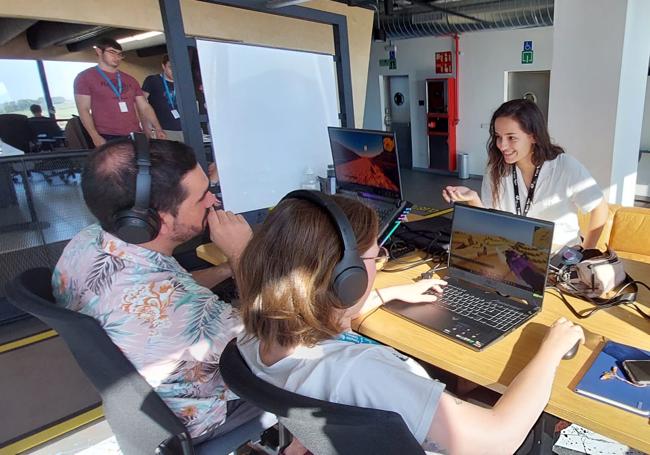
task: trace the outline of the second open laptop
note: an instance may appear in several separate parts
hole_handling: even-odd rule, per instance
[[[400,221],[409,211],[412,204],[403,199],[397,146],[393,132],[329,127],[328,130],[337,183],[337,193],[354,198],[374,209],[379,219],[379,238],[381,243],[387,239]]]
[[[455,204],[448,264],[447,285],[434,303],[411,304],[398,301],[387,302],[384,308],[476,350],[481,350],[523,324],[541,310],[553,235],[553,223],[500,211],[472,207],[462,204]]]

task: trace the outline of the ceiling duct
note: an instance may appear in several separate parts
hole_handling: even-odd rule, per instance
[[[19,35],[26,30],[36,22],[35,20],[16,19],[8,18],[0,18],[0,47],[6,44],[14,38]]]
[[[36,50],[43,49],[51,46],[67,44],[90,39],[98,36],[112,28],[110,27],[93,25],[40,21],[28,29],[26,33],[28,42],[31,49]]]
[[[554,0],[453,0],[451,1],[413,2],[413,8],[407,9],[401,13],[388,16],[384,15],[381,19],[381,28],[385,30],[388,38],[393,39],[401,39],[430,36],[438,36],[486,30],[527,28],[553,25]]]

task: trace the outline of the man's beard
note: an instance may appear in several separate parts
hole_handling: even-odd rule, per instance
[[[174,224],[174,231],[171,237],[173,241],[181,243],[188,241],[197,236],[202,234],[207,224],[207,217],[208,213],[206,209],[206,213],[202,222],[200,226],[194,226],[182,223],[177,219],[175,219]]]

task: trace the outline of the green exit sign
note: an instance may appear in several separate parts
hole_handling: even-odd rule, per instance
[[[533,62],[533,52],[532,50],[528,50],[526,51],[522,51],[521,63],[524,64],[532,64]]]

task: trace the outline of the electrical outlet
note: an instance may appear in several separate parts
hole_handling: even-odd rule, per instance
[[[480,126],[481,129],[489,129],[489,123],[481,123]]]

